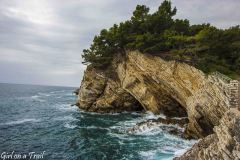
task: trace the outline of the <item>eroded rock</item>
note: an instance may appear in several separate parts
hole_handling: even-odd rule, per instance
[[[83,109],[90,111],[99,112],[111,112],[132,111],[139,111],[143,110],[143,109],[140,103],[129,93],[122,88],[121,87],[119,82],[106,77],[105,73],[90,66],[88,66],[86,71],[85,71],[78,96],[78,106]]]
[[[140,52],[128,52],[125,57],[117,56],[112,63],[112,71],[110,76],[105,73],[107,72],[94,69],[88,66],[82,82],[78,97],[78,103],[80,108],[90,111],[105,112],[115,112],[135,110],[139,110],[143,109],[157,114],[162,113],[169,117],[182,116],[187,116],[189,121],[185,134],[186,138],[202,138],[212,133],[213,133],[213,127],[219,125],[219,121],[228,109],[228,99],[222,90],[214,83],[214,79],[210,76],[206,76],[203,72],[187,64],[174,61],[166,61],[158,57],[139,53]]]
[[[212,134],[202,139],[199,143],[195,144],[192,148],[183,155],[180,157],[174,159],[177,160],[239,160],[240,158],[240,111],[239,111],[235,109],[232,109],[226,113],[221,120],[219,126],[214,127],[214,134]]]

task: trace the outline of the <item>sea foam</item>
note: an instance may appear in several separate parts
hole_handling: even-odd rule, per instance
[[[27,118],[25,119],[19,120],[7,122],[8,123],[3,123],[6,125],[13,125],[25,123],[30,122],[39,122],[41,121],[33,118]]]
[[[68,123],[67,123],[63,126],[66,128],[73,129],[77,127],[76,125],[72,125]]]

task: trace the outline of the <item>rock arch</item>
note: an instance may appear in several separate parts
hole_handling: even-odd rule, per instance
[[[107,75],[106,71],[100,71],[89,66],[85,72],[78,97],[78,103],[79,107],[90,111],[107,112],[111,112],[127,110],[132,110],[135,105],[140,109],[144,108],[146,110],[158,114],[163,113],[169,116],[182,116],[187,115],[189,120],[186,130],[187,137],[200,138],[212,133],[213,126],[219,125],[219,121],[229,107],[229,101],[223,90],[217,85],[213,77],[207,76],[201,71],[187,64],[174,61],[166,61],[158,57],[140,53],[138,52],[128,52],[125,57],[117,56],[112,63],[112,67],[111,76]],[[116,77],[114,79],[110,77]]]
[[[224,113],[228,108],[228,100],[222,89],[213,82],[211,77],[206,76],[203,72],[195,68],[184,63],[180,63],[175,61],[164,61],[163,59],[149,55],[145,55],[137,52],[129,52],[126,59],[117,64],[117,73],[121,83],[121,87],[138,100],[146,110],[149,110],[156,114],[163,113],[179,112],[179,115],[184,115],[184,110],[189,119],[189,123],[186,132],[189,137],[200,138],[212,133],[213,126],[218,125],[220,120]]]

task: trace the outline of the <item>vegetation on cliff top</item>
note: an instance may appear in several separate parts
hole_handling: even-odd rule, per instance
[[[138,5],[133,13],[131,19],[119,24],[114,24],[112,28],[102,30],[99,35],[95,36],[92,44],[89,49],[84,49],[82,57],[84,58],[83,64],[92,64],[93,67],[104,68],[108,66],[116,54],[125,54],[125,50],[138,50],[143,53],[157,55],[166,58],[187,62],[208,73],[217,70],[227,75],[234,76],[240,73],[240,30],[239,26],[232,27],[228,29],[219,29],[209,24],[190,25],[189,21],[186,19],[174,19],[173,17],[176,15],[177,9],[172,7],[170,1],[164,0],[156,12],[149,14],[149,8],[144,5]]]

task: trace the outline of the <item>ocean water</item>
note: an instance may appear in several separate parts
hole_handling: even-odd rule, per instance
[[[171,159],[193,145],[196,141],[188,141],[168,133],[166,128],[175,126],[158,125],[148,129],[130,134],[125,131],[132,127],[138,122],[157,117],[150,113],[132,113],[110,114],[101,114],[85,112],[70,104],[75,104],[76,98],[72,93],[75,88],[26,85],[0,84],[0,154],[11,154],[14,150],[14,154],[27,154],[30,152],[36,152],[33,154],[38,154],[43,153],[43,159],[56,160],[105,160],[166,160]]]

